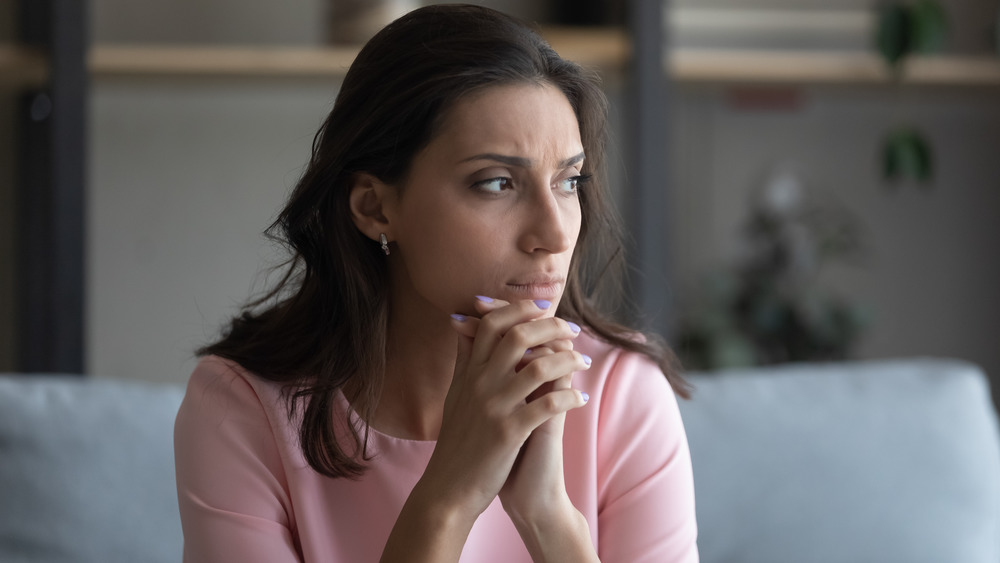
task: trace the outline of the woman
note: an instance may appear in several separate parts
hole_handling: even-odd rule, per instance
[[[187,561],[430,561],[696,561],[693,489],[688,450],[673,391],[686,393],[664,350],[597,313],[582,282],[584,272],[605,272],[611,254],[595,248],[614,228],[601,179],[605,121],[605,100],[593,80],[576,65],[562,60],[530,28],[500,13],[470,5],[420,8],[388,26],[364,47],[345,78],[333,110],[317,135],[311,162],[272,229],[288,245],[292,258],[281,283],[232,322],[225,337],[207,347],[191,379],[175,428],[178,487]]]

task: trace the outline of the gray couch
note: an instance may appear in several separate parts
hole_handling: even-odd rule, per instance
[[[985,377],[976,367],[956,360],[915,360],[795,366],[690,376],[697,388],[694,400],[681,403],[694,463],[702,562],[755,562],[1000,563],[1000,439]],[[183,389],[91,378],[0,376],[0,563],[101,562],[178,562],[182,543],[173,482],[172,423]]]

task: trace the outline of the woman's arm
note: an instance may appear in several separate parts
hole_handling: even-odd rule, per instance
[[[381,560],[383,562],[424,562],[431,563],[453,561],[457,562],[478,514],[464,514],[461,507],[451,506],[435,496],[428,486],[423,487],[418,483],[404,505],[387,542]]]
[[[188,563],[244,563],[250,561],[289,563],[301,561],[292,536],[284,475],[279,455],[265,411],[252,387],[225,362],[217,358],[206,358],[200,362],[192,375],[175,423],[175,459],[179,506],[184,537],[184,561]]]
[[[572,504],[567,497],[561,508],[556,507],[547,515],[529,519],[512,516],[519,533],[534,561],[552,563],[562,562],[571,563],[599,562],[586,518]]]
[[[689,449],[675,395],[660,370],[645,357],[634,353],[621,353],[611,367],[602,366],[597,369],[609,369],[600,398],[601,417],[598,425],[597,474],[599,479],[598,518],[600,557],[606,563],[694,563],[698,561],[694,487]]]

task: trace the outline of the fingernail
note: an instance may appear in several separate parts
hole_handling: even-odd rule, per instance
[[[524,355],[526,356],[532,353],[532,349],[530,348],[525,350]]]
[[[584,402],[585,403],[589,402],[589,398],[590,398],[588,393],[581,391],[582,398]]]
[[[538,299],[540,300],[534,300],[534,302],[538,308],[542,309],[546,309],[550,308],[552,304],[550,301],[546,300]]]
[[[494,302],[494,299],[489,297],[480,295],[476,295],[475,298],[484,303],[490,303]]]
[[[580,326],[573,322],[569,321],[567,321],[567,323],[572,331],[576,334],[578,334],[581,330]]]
[[[582,357],[585,363],[588,367],[592,364],[592,358],[585,354],[581,354]]]
[[[459,322],[465,322],[468,318],[464,315],[458,314],[450,314],[451,318]]]

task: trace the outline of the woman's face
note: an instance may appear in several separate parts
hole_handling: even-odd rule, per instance
[[[567,98],[554,86],[523,84],[489,88],[462,98],[448,112],[436,137],[414,157],[408,177],[384,206],[396,250],[389,256],[394,308],[415,306],[426,314],[429,307],[444,316],[454,312],[471,313],[476,294],[508,300],[545,299],[556,305],[561,297],[581,225],[581,206],[577,191],[584,157],[576,116]]]

